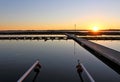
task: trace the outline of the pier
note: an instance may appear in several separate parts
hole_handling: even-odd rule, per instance
[[[60,58],[61,56],[60,63],[64,56],[66,57],[65,61],[62,61],[64,62],[58,64],[58,66],[54,65],[52,65],[53,62],[49,64],[51,64],[51,66],[49,65],[45,65],[47,64],[46,62],[42,64],[49,68],[56,66],[56,69],[51,70],[47,69],[44,69],[44,66],[40,76],[39,78],[39,73],[34,71],[35,68],[37,68],[36,65],[38,65],[39,62],[38,61],[33,64],[26,72],[23,72],[20,76],[19,74],[19,78],[17,77],[18,82],[29,80],[29,77],[33,78],[35,81],[37,76],[40,82],[42,78],[43,77],[48,78],[48,76],[46,73],[46,71],[50,73],[48,74],[52,74],[52,70],[53,71],[55,70],[55,72],[53,74],[56,74],[56,71],[61,70],[61,74],[60,72],[57,72],[58,73],[56,76],[58,80],[59,78],[59,74],[58,76],[59,73],[61,78],[62,72],[65,71],[60,69],[62,68],[59,68],[59,64],[62,64],[68,60],[69,58],[70,62],[68,63],[65,63],[64,68],[66,71],[69,63],[70,68],[69,66],[69,70],[70,69],[69,73],[73,74],[74,73],[70,71],[75,70],[77,71],[74,74],[74,75],[78,74],[79,75],[75,77],[79,80],[89,82],[85,80],[90,80],[90,82],[97,82],[96,75],[99,77],[100,77],[103,71],[104,70],[106,74],[110,72],[112,74],[108,74],[113,77],[119,76],[120,74],[120,52],[101,45],[95,43],[88,40],[120,40],[120,36],[118,34],[117,36],[111,35],[79,35],[66,33],[62,34],[37,34],[23,35],[25,34],[18,35],[20,34],[0,35],[1,44],[3,42],[3,44],[1,45],[5,45],[5,48],[2,49],[2,46],[1,47],[1,53],[2,51],[3,50],[5,53],[4,49],[10,50],[10,47],[12,50],[12,45],[15,45],[18,47],[18,49],[22,49],[24,46],[24,45],[17,45],[15,44],[22,44],[27,42],[27,45],[26,44],[25,47],[25,49],[28,44],[30,44],[30,46],[35,44],[41,44],[38,46],[35,45],[34,47],[33,45],[33,50],[36,51],[36,55],[32,53],[33,51],[31,51],[32,47],[31,46],[29,51],[32,54],[28,55],[29,54],[22,56],[21,53],[22,55],[21,51],[19,52],[15,52],[19,50],[15,49],[14,46],[13,46],[15,53],[18,53],[16,57],[19,59],[19,57],[21,57],[20,61],[21,61],[23,57],[40,58],[41,61],[43,61],[43,59],[41,57],[44,55],[41,55],[43,50],[43,46],[45,46],[46,50],[47,51],[49,47],[50,49],[52,44],[49,45],[47,44],[52,43],[57,42],[55,41],[51,41],[46,42],[45,41],[50,40],[62,40],[62,41],[56,41],[60,43],[58,46],[58,49],[55,53],[59,54],[60,57],[57,57]],[[89,62],[87,63],[87,64],[83,62],[77,63],[82,67],[83,71],[81,72],[80,73],[78,68],[74,69],[72,68],[76,68],[71,65],[71,64],[73,57],[73,51],[68,51],[67,56],[66,53],[65,53],[61,55],[61,51],[59,52],[58,53],[60,46],[61,48],[61,43],[64,45],[65,43],[69,43],[68,46],[73,46],[71,43],[73,39],[75,41],[87,51],[83,52],[85,53],[79,52],[80,55],[74,55],[76,61],[79,57],[81,61]],[[51,55],[49,55],[49,51],[48,54],[45,56],[44,54],[45,61],[50,62],[45,58],[47,57],[52,58],[50,57],[57,58],[56,55],[55,54]],[[88,57],[90,57],[94,60],[98,62],[97,63],[93,61],[91,62]],[[66,47],[67,50],[73,50],[73,47],[70,48]],[[95,70],[98,65],[100,65],[100,67],[99,69]],[[54,76],[51,76],[53,79],[49,79],[54,81]],[[6,43],[10,43],[10,45],[8,47]],[[74,52],[75,54],[75,42],[74,44]],[[22,70],[22,65],[18,68]],[[85,58],[87,58],[82,60],[82,55]],[[109,76],[105,75],[101,77],[104,78],[105,76],[109,77]],[[24,61],[26,64],[26,68],[28,62]],[[28,52],[28,50],[24,50],[22,51]],[[81,49],[79,46],[77,50]],[[55,49],[54,46],[51,50]],[[84,53],[87,54],[85,57]],[[18,42],[20,41],[18,40],[24,40],[22,41]],[[87,52],[88,50],[90,53],[87,53]],[[76,66],[76,63],[74,63],[75,65],[73,66]],[[26,40],[30,40],[31,41],[26,41]],[[39,41],[41,40],[45,40],[43,41]],[[46,43],[44,45],[44,41]],[[91,56],[93,55],[96,57]],[[102,62],[98,61],[101,60]],[[66,41],[63,41],[64,39]],[[46,46],[48,45],[48,48]],[[116,76],[113,75],[116,74]],[[6,41],[3,40],[8,40]],[[12,40],[17,40],[15,41]],[[38,40],[36,41],[33,40]],[[29,45],[28,48],[29,50]],[[90,54],[91,53],[92,53],[92,55]],[[2,55],[1,58],[2,60]],[[32,58],[31,61],[33,60]],[[23,66],[24,68],[24,63]],[[70,40],[70,44],[69,42]],[[64,46],[62,47],[64,48]],[[51,52],[53,52],[52,50]],[[72,55],[70,55],[71,53]],[[88,64],[88,66],[86,65]],[[8,64],[7,66],[9,66]],[[92,68],[92,72],[91,70]],[[44,75],[43,73],[44,71]],[[33,75],[34,73],[34,77]],[[56,46],[56,43],[55,44]],[[119,48],[119,45],[118,46]],[[42,49],[39,49],[40,48]],[[39,50],[36,50],[37,49]],[[107,67],[108,66],[110,67]]]
[[[88,50],[90,52],[94,53],[96,57],[97,57],[103,60],[103,62],[108,62],[106,64],[119,73],[120,73],[120,69],[119,71],[120,67],[120,52],[117,51],[109,48],[95,43],[87,40],[85,39],[79,38],[74,35],[70,34],[66,34],[67,36],[71,38],[84,48]],[[119,70],[116,70],[117,69]]]

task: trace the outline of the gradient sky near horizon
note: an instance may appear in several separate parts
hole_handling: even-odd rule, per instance
[[[101,29],[120,29],[120,0],[0,0],[0,30],[45,30],[43,29],[47,30],[52,29],[50,30],[63,29],[74,29],[74,24],[76,24],[78,30],[79,29],[90,29],[94,26],[98,26]]]

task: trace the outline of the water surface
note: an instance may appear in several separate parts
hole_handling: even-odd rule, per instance
[[[16,82],[24,73],[37,59],[39,59],[42,67],[40,72],[36,80],[36,82],[50,82],[48,81],[57,82],[81,82],[81,81],[78,74],[76,70],[76,65],[78,64],[77,60],[79,59],[81,63],[85,66],[88,71],[95,80],[97,82],[120,82],[120,75],[110,68],[105,64],[98,59],[93,55],[83,48],[76,43],[74,47],[74,41],[72,40],[49,40],[45,42],[44,40],[0,40],[0,82]],[[120,50],[118,43],[118,42],[113,43],[115,42],[108,41],[108,43],[112,43],[111,46],[114,46],[111,48],[114,48],[118,50]],[[35,74],[36,73],[32,72],[25,82],[32,82],[33,79]],[[84,82],[88,82],[90,81],[86,80],[86,74],[85,76],[84,73],[82,75]],[[102,44],[104,44],[106,44],[106,40],[105,43],[103,40]],[[100,42],[96,41],[94,42],[96,42],[101,44]],[[75,55],[74,53],[74,49],[75,47]]]

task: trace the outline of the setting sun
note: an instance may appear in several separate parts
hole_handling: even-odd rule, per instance
[[[95,26],[91,29],[95,32],[99,31],[99,27]]]

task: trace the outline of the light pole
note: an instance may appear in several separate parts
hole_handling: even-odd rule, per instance
[[[75,35],[76,33],[76,23],[74,26],[75,30]]]

